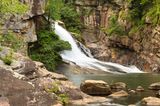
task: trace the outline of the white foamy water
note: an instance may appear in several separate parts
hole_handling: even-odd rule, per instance
[[[55,32],[60,38],[61,39],[65,41],[68,41],[71,45],[72,49],[70,50],[65,50],[60,54],[65,62],[66,61],[72,62],[81,67],[86,68],[84,67],[97,70],[101,70],[111,73],[142,73],[142,71],[141,71],[136,67],[135,66],[127,67],[124,66],[116,63],[109,62],[105,62],[97,60],[97,59],[86,56],[85,53],[82,52],[81,49],[79,49],[75,41],[69,32],[65,29],[59,25],[58,24],[56,21],[55,24],[53,27],[55,28]]]

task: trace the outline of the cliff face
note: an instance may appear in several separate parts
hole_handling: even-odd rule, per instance
[[[37,37],[36,32],[37,29],[40,25],[39,24],[41,20],[43,13],[44,15],[45,2],[46,4],[45,0],[20,0],[22,3],[27,4],[29,9],[28,10],[25,14],[21,15],[16,15],[16,14],[8,16],[9,17],[11,17],[5,21],[4,25],[3,27],[5,31],[5,28],[7,32],[7,29],[13,30],[14,34],[20,37],[24,40],[24,47],[19,49],[23,49],[22,50],[18,50],[23,54],[26,55],[27,53],[27,43],[32,42],[33,42],[37,41]]]
[[[106,34],[102,32],[101,28],[108,28],[109,23],[109,19],[113,14],[117,14],[118,16],[118,22],[127,28],[131,27],[131,22],[127,22],[123,17],[122,12],[126,14],[129,8],[127,3],[123,0],[112,0],[114,1],[106,0],[76,0],[75,4],[77,11],[81,13],[82,14],[81,19],[84,24],[86,28],[83,34],[83,36],[86,42],[86,45],[92,50],[93,54],[95,57],[104,61],[109,61],[116,62],[121,64],[130,65],[135,65],[139,68],[145,71],[148,71],[159,72],[160,70],[160,27],[158,24],[156,27],[152,27],[149,20],[148,19],[144,20],[149,24],[143,27],[143,31],[136,32],[129,36],[106,36]]]

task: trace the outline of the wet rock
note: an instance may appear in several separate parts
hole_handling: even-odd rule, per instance
[[[130,92],[128,93],[135,94],[136,92],[136,91],[131,89],[132,90],[127,90]]]
[[[160,90],[156,92],[156,97],[160,97]]]
[[[141,86],[138,86],[136,89],[136,91],[141,92],[145,91],[143,90],[145,89]]]
[[[149,87],[149,89],[154,90],[160,90],[160,82],[155,82],[157,83],[152,83]]]
[[[147,98],[142,99],[141,103],[146,106],[160,106],[160,99],[155,97],[145,97]]]
[[[110,95],[109,96],[109,97],[117,99],[122,97],[126,97],[130,95],[125,91],[123,90],[116,92]]]
[[[127,85],[125,83],[121,82],[118,82],[113,84],[111,85],[110,85],[112,90],[116,91],[125,90],[127,89]]]
[[[103,97],[95,97],[97,96],[93,97],[90,96],[83,99],[77,100],[75,100],[71,101],[71,106],[89,106],[89,105],[91,106],[95,106],[95,104],[100,104],[104,103],[107,104],[111,101],[110,99]],[[100,106],[102,105],[98,105],[96,106]],[[108,106],[109,106],[110,105],[108,105]]]
[[[131,105],[127,105],[130,106],[137,106],[133,104],[129,104]]]
[[[80,89],[85,93],[91,95],[107,95],[111,94],[111,90],[109,85],[105,82],[100,80],[88,80],[84,81],[82,84],[81,82]]]

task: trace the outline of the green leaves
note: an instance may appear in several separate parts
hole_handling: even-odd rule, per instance
[[[160,24],[160,1],[159,0],[155,0],[154,2],[153,0],[153,6],[149,9],[148,10],[148,11],[145,16],[146,17],[150,18],[150,19],[154,25],[159,24]]]
[[[47,31],[48,30],[43,30],[38,33],[38,41],[33,45],[29,49],[29,53],[30,57],[34,60],[43,62],[45,66],[48,70],[53,71],[58,64],[60,61],[61,63],[61,58],[59,54],[60,51],[64,50],[71,49],[71,47],[69,43],[65,41],[60,40],[58,36],[53,32]]]
[[[61,7],[62,9],[64,5],[63,0],[48,0],[46,6],[46,13],[49,17],[50,18],[54,19],[55,20],[60,20],[61,18],[61,12],[60,14],[61,10]]]
[[[125,34],[125,30],[124,27],[119,24],[117,20],[117,16],[115,15],[114,15],[110,17],[109,22],[109,27],[106,29],[101,29],[104,30],[105,33],[107,33],[107,35],[114,35],[112,34],[120,35],[124,35]]]
[[[12,14],[16,13],[17,14],[21,14],[26,12],[28,8],[28,6],[20,2],[18,1],[20,0],[0,0],[0,13],[8,13]]]

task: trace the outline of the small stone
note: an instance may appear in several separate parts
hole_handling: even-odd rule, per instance
[[[123,97],[127,97],[129,95],[126,91],[123,90],[116,92],[108,96],[110,97],[118,99],[119,98]]]
[[[142,86],[138,86],[136,89],[136,91],[140,92],[144,91],[144,88]]]
[[[129,93],[135,94],[137,92],[134,90],[129,90]]]

